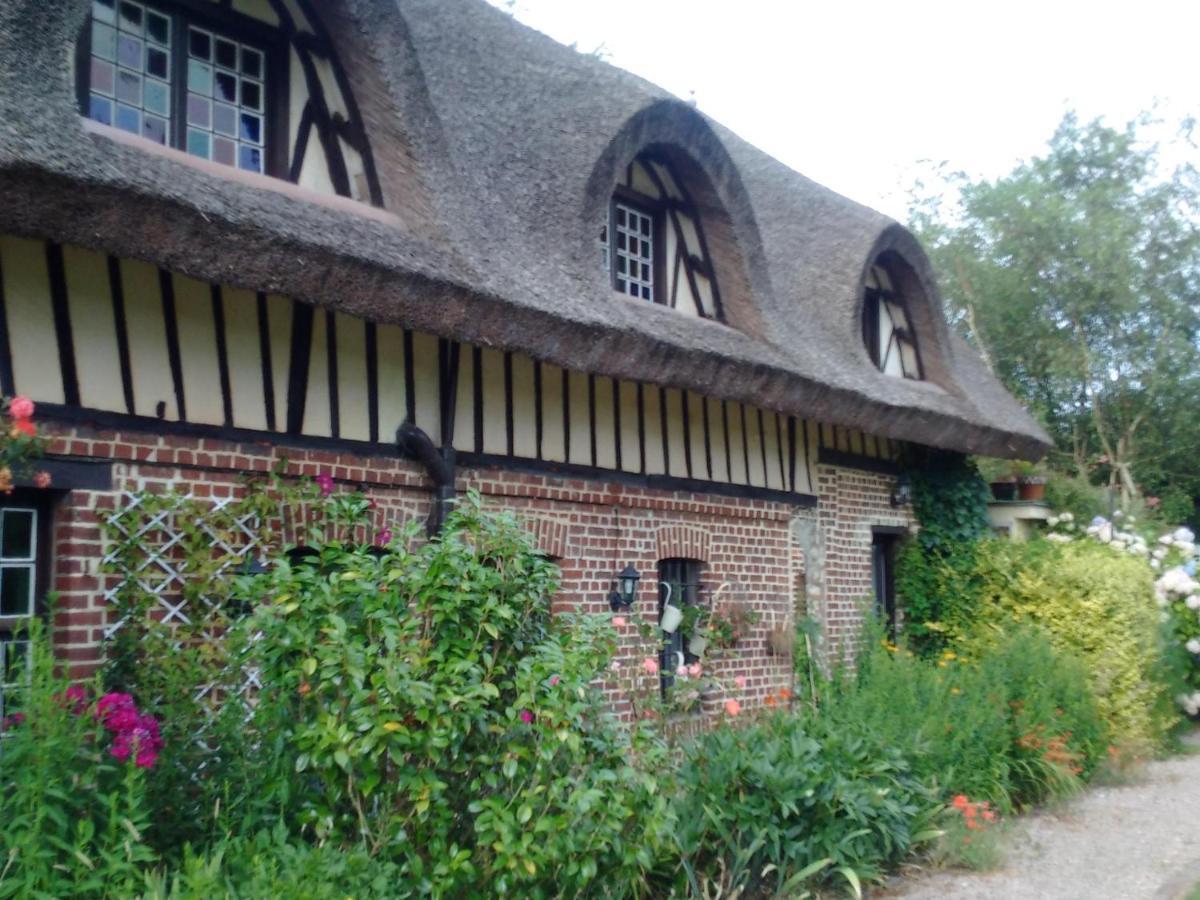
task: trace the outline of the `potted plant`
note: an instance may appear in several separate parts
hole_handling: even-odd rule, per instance
[[[1018,460],[1014,465],[1019,499],[1023,501],[1039,501],[1044,498],[1047,479],[1045,472],[1039,465]]]
[[[729,601],[715,608],[709,617],[708,634],[709,639],[716,647],[734,647],[750,631],[751,627],[759,621],[759,614],[742,601]]]
[[[981,475],[989,484],[993,499],[1000,501],[1011,501],[1017,499],[1017,476],[1013,469],[1013,462],[1006,460],[986,458],[979,460],[978,467]]]

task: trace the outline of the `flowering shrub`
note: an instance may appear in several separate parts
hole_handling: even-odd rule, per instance
[[[653,774],[666,760],[661,742],[639,730],[623,730],[611,715],[593,685],[611,661],[617,638],[608,616],[550,615],[550,599],[556,589],[554,568],[533,549],[525,532],[509,518],[482,514],[475,499],[454,512],[436,540],[420,543],[414,522],[381,550],[334,539],[303,560],[275,557],[264,575],[240,578],[236,594],[255,610],[229,632],[255,663],[272,697],[255,708],[248,727],[293,762],[295,781],[285,786],[295,800],[293,827],[328,846],[357,847],[398,867],[397,893],[420,893],[429,884],[447,896],[489,891],[527,895],[586,892],[602,874],[607,884],[638,885],[662,858],[671,809]],[[355,498],[332,495],[344,518],[354,514]]]
[[[876,645],[861,659],[854,679],[830,684],[821,713],[828,718],[868,725],[890,746],[899,748],[921,778],[937,783],[946,794],[960,793],[984,799],[1006,811],[1074,791],[1080,777],[1088,777],[1105,750],[1105,730],[1083,666],[1068,654],[1055,651],[1043,633],[1027,628],[1016,630],[974,658],[947,650],[936,663],[920,659],[901,647]]]
[[[31,460],[44,454],[44,442],[38,435],[33,420],[35,405],[28,397],[17,396],[8,400],[4,407],[8,426],[0,429],[0,493],[7,494],[13,490],[14,479],[29,469]],[[34,486],[45,489],[51,485],[50,473],[39,471],[33,477]]]
[[[1061,544],[1081,540],[1102,544],[1117,552],[1143,560],[1157,576],[1154,585],[1154,596],[1161,611],[1160,615],[1168,633],[1169,651],[1180,660],[1181,691],[1176,698],[1178,704],[1190,717],[1200,715],[1200,583],[1197,579],[1197,551],[1195,533],[1185,526],[1168,530],[1156,536],[1152,530],[1139,529],[1135,519],[1117,511],[1112,521],[1097,515],[1085,529],[1077,529],[1070,513],[1057,514],[1048,520],[1050,528],[1047,539]]]
[[[990,869],[998,865],[1003,859],[1001,840],[1003,833],[1003,826],[999,816],[987,801],[972,801],[963,793],[954,797],[946,810],[941,824],[943,832],[934,850],[934,856],[938,863],[974,869]]]
[[[156,721],[138,712],[131,699],[103,696],[97,702],[83,685],[69,685],[55,674],[52,652],[36,621],[30,638],[31,668],[27,685],[6,691],[6,707],[17,709],[6,716],[0,737],[0,847],[0,896],[132,896],[140,893],[144,871],[157,860],[144,838],[149,818],[145,795],[145,775],[159,751]]]

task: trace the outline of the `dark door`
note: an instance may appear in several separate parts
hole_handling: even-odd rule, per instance
[[[877,533],[873,536],[872,553],[872,565],[874,604],[876,615],[886,630],[888,637],[895,640],[897,622],[896,611],[894,571],[897,536]]]

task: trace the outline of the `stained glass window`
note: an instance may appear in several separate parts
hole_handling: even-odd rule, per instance
[[[93,0],[86,114],[93,119],[221,163],[260,173],[265,170],[267,96],[266,91],[267,60],[264,50],[188,21],[186,14],[170,14],[132,0]]]

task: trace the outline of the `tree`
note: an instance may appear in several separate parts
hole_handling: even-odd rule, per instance
[[[1152,121],[1145,115],[1118,130],[1098,119],[1084,124],[1072,113],[1063,117],[1044,155],[1022,163],[996,181],[972,181],[960,173],[945,178],[958,190],[958,202],[915,190],[910,223],[930,252],[953,324],[974,344],[1000,379],[1039,416],[1057,442],[1056,462],[1081,474],[1103,473],[1127,506],[1143,482],[1157,490],[1190,475],[1193,496],[1200,495],[1200,481],[1194,473],[1200,399],[1200,179],[1190,163],[1160,172],[1160,147],[1144,139]],[[1187,431],[1192,446],[1180,447],[1174,437]],[[1179,133],[1190,143],[1191,121]]]

